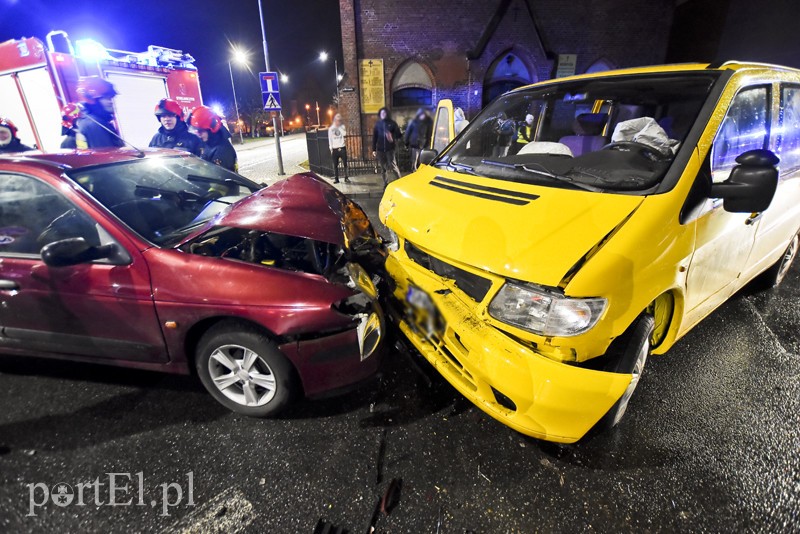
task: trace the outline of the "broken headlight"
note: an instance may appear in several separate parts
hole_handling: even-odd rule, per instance
[[[538,286],[507,282],[492,300],[488,310],[490,315],[500,321],[543,336],[572,336],[585,332],[595,325],[605,309],[608,300],[601,298],[571,298]]]
[[[387,228],[389,235],[389,239],[385,240],[385,244],[388,250],[392,252],[397,252],[399,249],[399,238],[397,234],[392,230]]]

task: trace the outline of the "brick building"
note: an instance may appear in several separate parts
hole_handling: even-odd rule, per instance
[[[340,109],[351,133],[370,133],[376,119],[374,112],[362,113],[362,84],[359,77],[362,61],[383,60],[383,102],[392,109],[395,118],[402,128],[420,105],[433,108],[440,99],[449,98],[471,118],[494,97],[512,88],[561,75],[660,63],[665,59],[676,0],[405,0],[394,2],[383,0],[340,0],[344,71],[348,74],[341,86],[347,90],[340,94]]]

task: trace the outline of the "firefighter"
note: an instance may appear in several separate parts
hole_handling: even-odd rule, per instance
[[[20,140],[17,136],[17,128],[12,121],[4,117],[0,117],[0,153],[8,153],[29,151],[34,149],[26,145],[22,144]]]
[[[124,143],[115,124],[113,98],[117,94],[112,84],[99,76],[80,77],[77,88],[77,92],[83,104],[84,112],[77,122],[78,135],[76,137],[77,148],[123,147]]]
[[[177,149],[189,152],[197,156],[201,156],[202,143],[199,137],[190,131],[185,121],[182,108],[175,100],[164,98],[159,101],[154,112],[161,125],[148,146],[155,147]]]
[[[236,152],[230,141],[231,134],[222,123],[222,119],[210,108],[206,106],[199,106],[193,110],[189,117],[189,125],[194,128],[203,143],[201,157],[206,160],[229,170],[236,172],[238,167]]]
[[[535,133],[534,123],[533,125],[534,118],[532,114],[527,114],[525,118],[524,122],[520,123],[517,130],[517,137],[513,152],[515,154],[521,150],[525,145],[532,141]]]
[[[81,109],[76,103],[67,103],[62,109],[62,136],[63,136],[60,148],[65,149],[77,149],[76,138],[77,133],[76,124],[81,115]]]

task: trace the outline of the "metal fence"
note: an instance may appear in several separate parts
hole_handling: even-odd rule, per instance
[[[353,175],[380,172],[376,158],[372,156],[372,134],[364,134],[360,135],[345,135],[345,142],[348,158],[348,174]],[[333,162],[329,146],[328,135],[328,128],[323,129],[313,129],[306,132],[306,138],[310,170],[318,174],[329,176],[334,176]],[[411,172],[410,153],[401,143],[397,143],[396,156],[401,172]]]

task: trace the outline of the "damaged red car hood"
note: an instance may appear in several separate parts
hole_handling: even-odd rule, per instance
[[[326,182],[311,173],[298,174],[267,187],[238,202],[225,211],[212,224],[216,226],[236,227],[276,233],[317,240],[341,245],[345,245],[344,222],[349,200]]]

